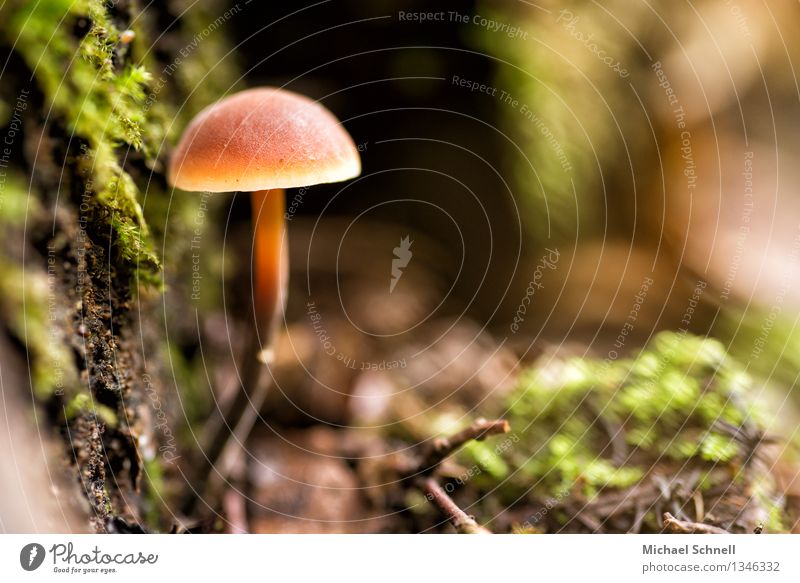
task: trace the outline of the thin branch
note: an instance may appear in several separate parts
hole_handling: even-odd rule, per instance
[[[689,521],[685,521],[677,519],[670,512],[664,512],[663,517],[664,525],[674,533],[685,534],[730,534],[727,530],[707,524]]]
[[[491,532],[478,524],[474,519],[463,511],[450,497],[434,478],[425,478],[422,483],[421,487],[427,498],[432,503],[447,517],[458,533],[463,534],[491,534]]]
[[[489,436],[507,433],[511,430],[508,422],[504,420],[492,420],[478,419],[473,424],[461,431],[449,437],[441,437],[435,439],[416,465],[408,474],[418,477],[415,481],[425,494],[427,499],[437,507],[448,519],[460,534],[492,534],[489,530],[482,527],[470,516],[465,513],[450,497],[434,478],[426,476],[434,472],[440,463],[468,442],[473,440],[480,441]]]
[[[487,420],[481,418],[465,429],[449,437],[441,437],[434,439],[431,446],[420,465],[420,470],[429,471],[437,466],[454,452],[470,441],[480,441],[489,436],[508,433],[511,428],[506,420]]]

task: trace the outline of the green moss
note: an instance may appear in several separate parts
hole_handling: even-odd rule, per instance
[[[32,385],[37,396],[43,399],[55,394],[64,394],[76,385],[78,376],[74,366],[72,356],[62,336],[62,327],[55,321],[58,317],[57,313],[51,310],[51,283],[45,273],[19,267],[16,263],[12,263],[0,258],[0,296],[4,297],[1,316],[12,332],[28,346],[32,377]]]
[[[72,137],[84,140],[87,145],[79,164],[86,170],[86,195],[81,202],[100,220],[114,229],[113,244],[121,259],[142,272],[145,281],[151,281],[160,267],[139,202],[140,192],[132,179],[121,167],[118,148],[130,148],[141,151],[151,162],[164,138],[164,120],[145,107],[146,88],[152,77],[143,67],[127,64],[119,72],[115,70],[115,52],[120,44],[120,32],[112,22],[103,0],[49,1],[45,2],[15,2],[4,10],[3,17],[9,20],[3,29],[31,69],[44,97],[51,116],[60,121]],[[71,31],[72,25],[81,16],[92,22],[89,32],[78,41]]]
[[[225,14],[229,17],[236,17],[242,8],[239,4],[232,6],[215,2],[206,2],[201,5],[192,3],[192,9],[183,14],[185,30],[195,31],[196,37],[187,40],[187,56],[181,55],[180,65],[176,70],[176,80],[181,92],[190,96],[177,113],[178,123],[171,127],[171,131],[176,134],[202,109],[219,99],[224,94],[228,94],[242,89],[242,78],[236,52],[232,50],[225,34],[220,34],[219,29],[227,24]]]
[[[2,169],[0,173],[0,223],[7,229],[23,226],[24,221],[29,212],[34,212],[38,207],[38,201],[29,197],[27,191],[23,177],[12,169]]]
[[[89,238],[110,236],[112,274],[121,289],[127,288],[126,277],[152,294],[161,291],[161,259],[155,251],[155,240],[170,250],[173,265],[192,265],[185,259],[195,225],[185,217],[197,202],[197,196],[171,196],[161,185],[168,139],[175,140],[193,114],[236,87],[240,77],[224,32],[216,29],[193,44],[195,32],[205,31],[225,10],[221,2],[211,0],[200,4],[178,0],[166,8],[144,9],[140,2],[113,3],[105,0],[9,0],[0,4],[0,42],[16,51],[32,72],[31,82],[41,94],[51,134],[65,136],[53,151],[66,157],[53,162],[63,170],[62,184],[66,192],[46,194],[72,203]],[[77,388],[81,386],[68,337],[74,306],[63,306],[64,295],[58,293],[44,266],[20,266],[18,259],[0,248],[0,316],[27,347],[37,396],[46,401],[63,388],[67,419],[89,411],[111,427],[124,420]],[[27,181],[10,173],[0,188],[0,222],[4,229],[30,223],[43,193],[27,193]],[[181,14],[181,30],[168,30],[177,59],[182,43],[192,44],[191,55],[180,57],[180,64],[158,62],[164,51],[153,51],[153,32],[158,33],[154,13]],[[155,526],[158,512],[163,511],[164,470],[161,458],[145,462],[148,521]],[[9,104],[0,104],[0,120],[11,115]],[[56,317],[69,320],[54,326],[52,306],[56,305]],[[160,351],[180,353],[165,341]],[[66,191],[77,183],[83,192]],[[217,260],[218,255],[204,253],[203,258]],[[133,34],[120,29],[129,26]]]
[[[4,248],[0,248],[0,296],[3,300],[0,304],[0,316],[12,332],[28,347],[32,378],[32,385],[37,396],[45,398],[55,394],[66,394],[74,387],[78,376],[71,353],[63,336],[63,327],[59,321],[63,316],[56,301],[57,285],[53,274],[46,271],[20,265],[14,258],[2,255]],[[40,210],[38,201],[28,195],[23,179],[13,170],[4,171],[0,178],[0,227],[3,233],[20,233],[27,216],[35,216]]]
[[[480,469],[498,480],[508,475],[509,468],[506,462],[495,452],[496,446],[492,443],[488,443],[484,441],[472,441],[464,446],[466,453],[475,459]]]
[[[797,403],[798,391],[798,377],[797,372],[800,368],[800,330],[796,324],[793,310],[784,309],[783,302],[776,301],[774,306],[768,309],[751,303],[746,306],[733,306],[722,312],[715,322],[714,333],[729,339],[730,352],[743,362],[748,364],[747,370],[753,374],[768,380],[762,398],[774,400],[778,406],[783,400],[786,387],[790,388],[790,395]],[[779,427],[775,429],[781,434],[794,435],[794,444],[800,446],[800,432],[793,431],[800,421],[796,415],[790,415],[785,406]],[[730,379],[730,383],[742,382],[738,379]],[[750,415],[758,415],[758,411],[749,411]]]
[[[465,28],[475,46],[496,59],[497,71],[494,84],[519,102],[515,107],[505,101],[499,105],[500,125],[520,151],[511,146],[506,157],[526,216],[525,224],[531,237],[536,240],[601,235],[608,225],[598,218],[608,214],[604,204],[607,198],[599,194],[612,183],[615,197],[633,197],[629,176],[616,181],[615,173],[628,171],[618,163],[643,148],[640,142],[650,131],[645,118],[635,115],[640,106],[630,88],[630,73],[623,76],[606,65],[573,34],[567,24],[574,16],[580,20],[574,30],[579,34],[592,35],[592,42],[632,72],[636,69],[640,49],[631,39],[648,32],[636,29],[650,23],[649,17],[635,18],[642,9],[622,0],[609,0],[601,5],[583,0],[566,0],[546,11],[531,9],[523,3],[500,3],[484,0],[478,4],[478,14],[499,21],[512,23],[528,35],[523,39],[472,26]],[[628,34],[619,34],[619,26],[609,14],[627,13]],[[615,212],[608,221],[622,220],[622,214]],[[562,18],[561,9],[572,14]]]
[[[145,509],[145,520],[148,525],[155,530],[160,529],[163,525],[161,523],[162,514],[166,492],[166,484],[162,465],[158,458],[143,460],[144,466],[144,474],[147,486],[143,492],[143,497],[146,502]]]
[[[504,479],[503,490],[510,498],[526,492],[557,497],[567,490],[571,495],[590,499],[605,490],[629,488],[647,477],[655,466],[682,468],[687,463],[710,470],[705,480],[718,484],[719,474],[711,475],[711,468],[728,467],[738,480],[745,480],[743,472],[753,448],[737,435],[758,435],[763,429],[758,420],[768,418],[750,399],[756,393],[753,379],[745,373],[742,366],[727,354],[719,342],[682,333],[665,332],[658,335],[634,358],[612,362],[581,358],[560,359],[547,355],[544,365],[521,374],[517,388],[503,405],[518,442],[503,451],[474,447],[463,449],[464,463],[477,462],[492,468],[491,479]],[[758,499],[767,510],[776,505],[768,495],[770,488],[766,482]]]
[[[97,402],[92,396],[85,392],[80,392],[67,402],[64,410],[67,421],[74,419],[79,415],[86,412],[92,413],[106,425],[110,427],[117,427],[118,423],[118,419],[115,411],[108,407]]]
[[[240,75],[226,38],[218,29],[225,24],[224,11],[216,1],[181,11],[184,30],[196,32],[202,36],[184,39],[187,43],[170,64],[155,63],[147,38],[148,13],[140,13],[136,3],[131,6],[133,42],[125,44],[104,0],[50,0],[35,3],[18,0],[6,3],[1,11],[8,24],[0,29],[27,63],[44,95],[50,116],[63,124],[69,135],[86,143],[76,164],[87,186],[80,213],[87,211],[91,219],[112,228],[112,242],[120,267],[124,267],[142,283],[159,286],[160,259],[156,253],[151,229],[144,217],[142,186],[149,188],[150,218],[156,219],[158,236],[168,232],[165,208],[188,205],[186,196],[171,199],[152,182],[138,185],[121,164],[129,151],[139,152],[148,168],[157,169],[164,163],[156,158],[164,151],[167,132],[173,140],[193,115],[225,93],[237,89]],[[88,32],[79,40],[71,30],[80,17],[91,23]]]

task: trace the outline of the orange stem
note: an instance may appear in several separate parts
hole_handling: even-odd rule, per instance
[[[254,227],[253,268],[253,306],[261,350],[259,358],[267,363],[271,358],[275,329],[280,322],[284,307],[288,277],[288,241],[285,236],[285,197],[283,188],[251,192],[251,198]]]

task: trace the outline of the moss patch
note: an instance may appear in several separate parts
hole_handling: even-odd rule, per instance
[[[5,10],[7,41],[12,41],[32,72],[44,96],[49,115],[64,124],[70,135],[85,141],[80,164],[86,175],[86,195],[81,203],[114,230],[113,244],[121,259],[138,267],[145,281],[153,281],[159,265],[139,201],[140,193],[130,175],[121,168],[118,149],[131,148],[152,159],[163,141],[165,124],[157,108],[146,109],[144,105],[151,74],[142,67],[134,64],[120,64],[119,53],[124,47],[119,29],[113,20],[105,3],[100,0],[52,1],[42,3],[18,2]],[[80,39],[71,29],[79,22],[84,22],[87,30]]]
[[[163,171],[169,150],[168,134],[180,132],[188,117],[231,88],[240,75],[224,55],[229,51],[224,33],[211,26],[225,9],[213,0],[199,7],[189,2],[142,6],[134,0],[44,0],[40,2],[9,0],[0,7],[0,47],[11,54],[13,67],[6,76],[0,119],[12,119],[14,94],[24,89],[31,95],[0,194],[0,220],[9,236],[0,247],[0,309],[7,327],[28,353],[36,395],[70,448],[67,458],[76,461],[82,484],[96,514],[95,526],[102,531],[109,518],[163,524],[164,503],[158,499],[168,472],[158,459],[149,461],[145,472],[153,481],[139,484],[142,465],[137,443],[159,441],[147,421],[152,418],[139,378],[146,372],[152,376],[152,390],[159,391],[167,384],[153,373],[161,369],[157,359],[173,350],[160,335],[164,323],[140,317],[147,332],[139,335],[131,311],[135,294],[144,315],[163,289],[161,262],[154,242],[161,239],[174,255],[169,258],[180,262],[191,240],[183,211],[197,200],[187,197],[170,198]],[[136,338],[155,338],[144,350],[135,345]],[[198,68],[214,73],[198,81]],[[170,22],[168,30],[157,29],[156,22]],[[193,52],[176,61],[188,45]],[[197,43],[193,35],[208,30]]]
[[[615,492],[652,487],[654,481],[674,482],[681,479],[690,496],[725,492],[712,504],[723,508],[735,494],[739,501],[738,511],[719,512],[718,521],[727,528],[747,529],[755,519],[766,522],[772,530],[781,530],[780,512],[769,473],[760,466],[764,422],[767,416],[752,401],[756,384],[716,340],[667,331],[657,336],[634,358],[615,361],[549,356],[520,377],[518,386],[506,403],[515,443],[501,451],[481,444],[463,450],[464,461],[478,464],[486,473],[478,478],[486,486],[501,479],[501,493],[511,505],[523,499],[558,499],[562,507],[573,501],[595,506]]]

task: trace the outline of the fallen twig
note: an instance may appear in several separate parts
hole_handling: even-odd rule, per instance
[[[669,512],[665,512],[663,515],[664,526],[670,529],[672,532],[682,534],[730,534],[727,530],[707,524],[696,522],[680,520],[676,518]]]
[[[424,458],[420,469],[429,471],[437,466],[445,459],[468,442],[473,440],[480,441],[489,436],[507,433],[511,430],[508,422],[504,420],[487,420],[481,418],[465,429],[449,437],[440,437],[433,440],[430,448]]]
[[[461,534],[491,534],[491,532],[478,524],[474,519],[463,511],[450,497],[434,478],[425,478],[422,482],[421,488],[426,495],[426,498],[436,506],[441,512],[447,516],[453,526]]]
[[[468,442],[473,440],[480,441],[489,436],[510,432],[510,426],[506,420],[494,420],[478,419],[470,426],[449,437],[436,438],[407,475],[416,477],[415,481],[426,496],[450,521],[459,533],[470,534],[492,534],[489,530],[482,527],[456,504],[434,478],[428,476],[438,468],[440,463]]]

